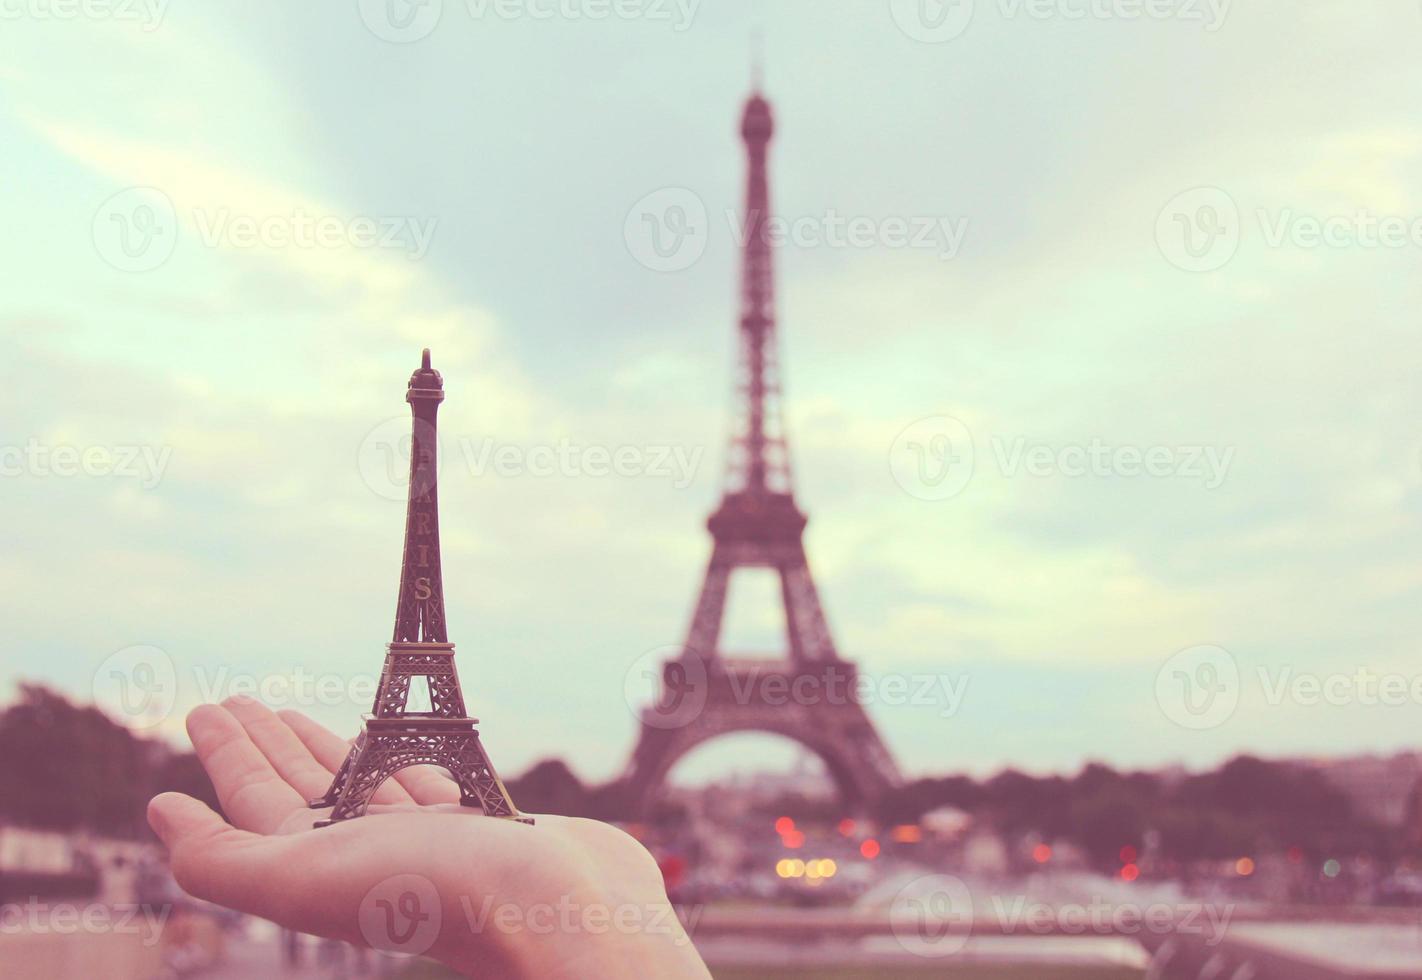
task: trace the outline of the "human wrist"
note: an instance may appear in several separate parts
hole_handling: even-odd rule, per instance
[[[470,922],[469,941],[442,960],[469,976],[503,976],[518,980],[593,980],[631,976],[710,977],[703,963],[670,902],[663,896],[647,901],[583,890],[564,894],[555,899],[495,904],[476,922]]]

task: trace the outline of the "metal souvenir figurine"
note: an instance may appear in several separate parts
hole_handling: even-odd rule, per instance
[[[326,794],[310,804],[312,808],[333,807],[330,817],[315,826],[324,826],[363,815],[380,784],[400,770],[417,764],[446,768],[460,788],[460,805],[480,808],[484,814],[532,824],[532,819],[519,813],[483,747],[474,719],[467,714],[454,661],[454,644],[448,642],[441,573],[437,487],[437,410],[444,397],[441,375],[431,367],[430,352],[425,349],[420,369],[411,376],[406,396],[412,410],[411,464],[403,560],[394,632],[386,654],[372,713],[365,717],[364,727]],[[430,710],[419,712],[408,710],[411,682],[419,677],[428,683]]]

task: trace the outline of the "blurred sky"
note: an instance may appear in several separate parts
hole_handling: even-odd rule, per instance
[[[980,1],[962,35],[934,44],[900,3],[630,3],[600,20],[597,0],[390,8],[403,17],[442,16],[425,37],[395,43],[376,3],[125,6],[70,18],[29,0],[7,10],[0,41],[4,290],[0,294],[0,445],[11,448],[2,494],[3,679],[41,679],[88,700],[121,649],[161,648],[177,675],[177,709],[158,729],[181,738],[181,711],[240,676],[376,674],[393,615],[404,507],[371,476],[423,345],[445,376],[443,522],[447,602],[467,697],[504,772],[559,754],[590,780],[614,775],[632,749],[641,669],[682,638],[710,544],[702,523],[718,497],[732,365],[736,242],[726,214],[740,199],[744,162],[735,127],[749,84],[749,37],[760,24],[777,123],[772,193],[783,216],[968,221],[960,250],[789,244],[777,252],[789,426],[810,555],[840,647],[870,675],[966,679],[962,702],[869,706],[907,772],[1071,769],[1092,757],[1122,765],[1207,764],[1243,749],[1280,756],[1416,746],[1422,705],[1271,703],[1266,676],[1422,675],[1422,431],[1417,368],[1422,246],[1270,244],[1272,222],[1299,217],[1422,217],[1422,13],[1412,0],[1253,0],[1164,19],[1070,15],[1084,0],[1034,18],[1005,0]],[[1223,483],[1195,477],[1008,473],[999,456],[1017,446],[1093,446],[1231,452]],[[470,460],[489,440],[519,451],[570,444],[697,457],[693,478],[475,473]],[[300,215],[434,223],[427,250],[250,245],[212,223]],[[1228,649],[1241,674],[1238,711],[1204,731],[1181,727],[1158,702],[1156,676],[1175,653],[1205,643]],[[971,479],[949,500],[907,493],[890,465],[906,427],[938,415],[959,419],[975,441]],[[678,271],[650,270],[629,236],[639,200],[666,187],[706,205],[705,254]],[[1238,252],[1218,269],[1188,272],[1168,239],[1169,202],[1202,186],[1222,189],[1238,210]],[[25,445],[146,449],[167,459],[159,480],[117,473],[62,477],[14,454]],[[113,249],[136,200],[172,204],[171,254],[154,269],[127,272]],[[308,710],[346,733],[367,706],[339,697]],[[736,593],[733,629],[767,630]]]

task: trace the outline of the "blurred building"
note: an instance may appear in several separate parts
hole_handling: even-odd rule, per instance
[[[5,884],[5,890],[21,894],[79,897],[110,905],[135,901],[145,869],[161,861],[160,852],[155,844],[129,840],[104,838],[82,833],[66,833],[18,826],[0,825],[0,878]],[[16,896],[0,894],[0,898]]]
[[[1422,752],[1401,752],[1393,755],[1369,755],[1340,758],[1298,760],[1301,764],[1319,771],[1331,784],[1348,798],[1357,814],[1387,828],[1400,828],[1409,818],[1413,799],[1422,778]]]

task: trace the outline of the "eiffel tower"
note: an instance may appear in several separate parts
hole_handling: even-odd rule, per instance
[[[728,732],[751,731],[778,733],[799,742],[822,758],[848,806],[862,811],[902,780],[896,765],[855,694],[857,668],[837,653],[809,568],[802,540],[807,519],[794,500],[788,449],[781,415],[774,304],[773,256],[767,230],[770,208],[766,159],[774,127],[770,103],[756,91],[745,106],[741,130],[748,158],[737,383],[738,420],[731,439],[724,496],[707,523],[714,545],[684,646],[677,657],[664,663],[657,701],[643,712],[639,739],[623,781],[624,802],[635,813],[644,813],[675,762],[700,743]],[[720,647],[728,584],[734,570],[767,567],[779,575],[789,657],[752,659],[725,655]]]
[[[364,727],[325,795],[309,803],[312,808],[334,807],[328,819],[315,824],[319,827],[363,815],[380,784],[400,770],[417,764],[446,768],[460,788],[460,805],[481,808],[484,814],[533,823],[518,812],[481,743],[475,720],[467,715],[454,660],[454,644],[448,642],[443,594],[438,523],[436,414],[444,395],[441,375],[431,367],[430,350],[425,349],[420,369],[411,376],[406,396],[412,410],[411,472],[401,579],[393,637],[389,643],[372,713],[365,716]],[[409,711],[411,682],[419,677],[428,685],[430,711]]]

